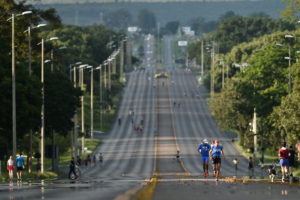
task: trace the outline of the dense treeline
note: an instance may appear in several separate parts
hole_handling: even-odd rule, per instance
[[[7,21],[12,12],[19,13],[26,11],[31,10],[32,14],[24,16],[18,16],[15,20],[16,82],[16,96],[17,138],[18,152],[23,151],[27,152],[29,147],[29,131],[33,129],[34,135],[34,144],[35,152],[38,152],[38,142],[41,119],[41,90],[42,86],[41,81],[41,46],[37,45],[43,37],[45,40],[55,36],[60,39],[45,43],[45,60],[50,59],[50,53],[52,48],[54,53],[53,59],[54,71],[50,70],[50,63],[45,63],[45,114],[46,136],[49,137],[52,129],[59,134],[57,138],[62,138],[66,137],[73,126],[72,118],[76,109],[80,104],[80,96],[84,93],[79,88],[75,89],[69,77],[69,65],[79,61],[95,66],[101,64],[112,52],[116,48],[118,48],[118,41],[123,37],[113,31],[102,26],[92,26],[82,27],[62,25],[59,17],[54,9],[42,10],[33,7],[22,2],[17,4],[10,0],[0,1],[0,22],[0,103],[1,107],[0,112],[1,117],[0,122],[0,146],[6,148],[10,153],[12,149],[12,104],[11,39],[11,21]],[[35,26],[40,23],[47,23],[47,27],[31,30],[32,59],[32,74],[29,76],[28,59],[28,34],[23,32],[30,26]],[[111,85],[120,88],[117,77]],[[64,148],[60,148],[60,152],[68,146],[64,144]],[[63,46],[68,48],[60,50],[58,49]],[[117,90],[111,90],[116,94]]]
[[[253,134],[251,125],[255,108],[258,118],[257,122],[259,138],[264,140],[264,147],[273,150],[277,149],[281,142],[285,140],[292,146],[300,139],[299,129],[300,131],[299,120],[300,107],[299,100],[299,65],[295,60],[300,57],[297,53],[300,47],[299,40],[294,38],[285,38],[285,35],[290,34],[295,36],[299,36],[299,31],[295,31],[295,26],[286,22],[261,17],[250,18],[235,16],[221,21],[215,32],[213,32],[204,37],[206,47],[211,50],[213,47],[215,51],[215,63],[213,72],[208,66],[210,66],[211,57],[210,53],[206,53],[205,59],[207,74],[205,83],[209,87],[211,75],[215,81],[214,87],[215,93],[210,99],[210,108],[220,127],[226,130],[233,130],[238,133],[241,145],[248,148],[253,146]],[[288,46],[291,46],[292,70],[292,92],[288,91],[289,73],[288,61],[284,58],[288,56]],[[200,61],[201,44],[200,42],[189,45],[189,55],[196,57]],[[225,82],[225,86],[223,89],[222,84],[223,62],[224,62]],[[285,46],[279,47],[274,44],[280,43]],[[211,46],[207,46],[208,42]]]

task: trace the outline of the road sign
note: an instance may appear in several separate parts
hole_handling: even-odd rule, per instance
[[[300,152],[300,142],[299,142],[295,145],[297,147],[295,148],[299,151],[297,152]]]
[[[188,42],[186,41],[178,41],[178,46],[187,46]]]

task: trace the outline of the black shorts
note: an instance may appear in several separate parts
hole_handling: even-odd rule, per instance
[[[295,161],[293,160],[289,160],[289,166],[291,167],[295,167]]]
[[[22,171],[23,169],[23,167],[17,167],[17,171]]]
[[[212,157],[212,162],[213,164],[217,164],[220,163],[221,165],[221,157]]]

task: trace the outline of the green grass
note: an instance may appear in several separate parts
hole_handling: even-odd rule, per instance
[[[271,163],[276,159],[278,159],[278,155],[275,153],[270,152],[272,151],[266,150],[265,149],[264,156],[264,163],[267,164]],[[240,145],[238,141],[234,140],[236,141],[234,142],[239,151],[246,157],[249,158],[250,156],[253,157],[253,153],[250,153]],[[256,163],[259,163],[259,159],[261,158],[261,152],[258,152],[256,160]]]

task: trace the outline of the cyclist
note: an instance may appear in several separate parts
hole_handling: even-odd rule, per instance
[[[199,153],[201,153],[201,158],[203,165],[203,170],[204,174],[203,175],[204,177],[209,176],[208,168],[209,166],[209,151],[211,150],[211,146],[208,144],[208,140],[206,139],[204,139],[202,144],[200,144],[200,146],[198,148]]]
[[[219,141],[217,140],[213,141],[215,142],[214,145],[213,144],[209,153],[211,161],[212,159],[213,164],[213,168],[214,174],[216,178],[216,181],[218,181],[220,172],[221,162],[221,156],[222,154],[225,160],[225,156],[223,151],[223,147],[219,145]]]
[[[288,177],[288,173],[289,161],[290,152],[289,151],[286,147],[286,142],[283,142],[282,145],[281,149],[279,151],[280,164],[282,173],[282,182],[284,182],[286,177]]]

